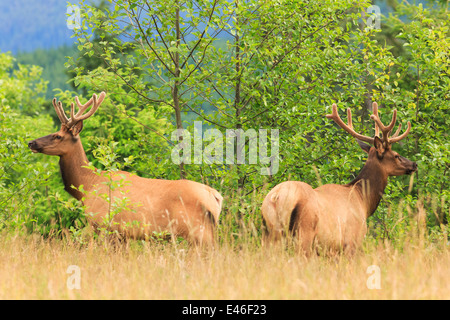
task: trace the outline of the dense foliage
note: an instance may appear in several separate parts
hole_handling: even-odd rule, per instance
[[[94,117],[87,120],[81,137],[89,158],[95,166],[109,169],[102,160],[109,155],[128,169],[142,176],[172,179],[183,177],[209,184],[225,195],[224,215],[254,221],[260,227],[259,206],[268,189],[287,179],[303,180],[315,187],[322,183],[346,183],[356,176],[366,157],[352,138],[325,117],[332,103],[337,103],[342,113],[349,106],[353,110],[355,128],[365,134],[373,134],[373,124],[369,119],[371,101],[378,101],[383,122],[387,122],[395,108],[399,111],[399,122],[412,121],[412,131],[409,137],[393,148],[402,155],[418,162],[419,172],[414,177],[391,178],[383,201],[370,223],[373,236],[395,240],[411,224],[418,213],[425,212],[430,234],[448,232],[450,147],[448,136],[450,102],[449,13],[445,3],[427,7],[405,3],[397,4],[389,17],[382,17],[380,28],[372,27],[367,11],[371,1],[332,0],[279,2],[275,1],[119,1],[97,7],[82,2],[82,28],[74,31],[80,54],[70,57],[65,66],[74,74],[74,85],[85,98],[104,90],[109,96]],[[56,158],[31,154],[26,147],[27,141],[51,132],[58,124],[43,93],[47,84],[41,80],[42,68],[22,65],[15,71],[12,55],[2,54],[0,58],[1,104],[0,151],[0,227],[23,228],[46,233],[70,229],[75,232],[84,225],[79,205],[62,190]],[[267,163],[232,162],[175,164],[171,157],[175,141],[171,140],[173,129],[187,129],[194,134],[194,120],[201,121],[204,129],[218,129],[225,138],[227,129],[279,131],[279,166],[273,175],[260,174]],[[77,93],[62,87],[57,96],[67,107]],[[244,152],[250,152],[248,141]]]

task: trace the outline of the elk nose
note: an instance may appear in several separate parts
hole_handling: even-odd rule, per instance
[[[34,140],[28,143],[28,147],[31,149],[36,148],[36,144],[37,145],[35,141]]]
[[[418,166],[416,162],[413,162],[413,168],[415,172],[418,168]]]

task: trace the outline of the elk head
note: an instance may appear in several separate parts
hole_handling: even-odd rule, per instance
[[[393,111],[392,119],[389,125],[385,126],[381,121],[378,115],[378,105],[375,101],[372,105],[373,113],[370,117],[375,123],[375,136],[371,137],[362,135],[354,131],[352,123],[352,116],[350,108],[347,109],[348,122],[347,126],[338,115],[336,103],[332,105],[332,113],[325,116],[332,119],[342,128],[355,138],[357,139],[358,143],[363,150],[369,154],[367,162],[374,162],[381,166],[388,176],[395,176],[411,174],[417,170],[417,164],[406,158],[401,156],[391,148],[392,144],[403,139],[409,134],[411,127],[410,121],[408,121],[406,130],[403,134],[399,135],[401,128],[401,123],[392,137],[389,136],[395,124],[397,115],[397,110]],[[381,129],[382,136],[379,135]]]
[[[97,97],[96,93],[86,104],[82,105],[77,97],[74,97],[79,109],[79,111],[74,115],[74,104],[72,101],[70,112],[71,117],[67,118],[62,106],[62,103],[54,98],[52,102],[56,112],[61,122],[61,128],[58,132],[39,138],[28,143],[28,145],[32,152],[37,153],[43,153],[49,155],[56,155],[61,156],[71,151],[74,145],[79,139],[79,134],[83,127],[83,121],[93,115],[103,101],[106,95],[104,91]],[[92,104],[93,106],[87,113],[83,114]]]

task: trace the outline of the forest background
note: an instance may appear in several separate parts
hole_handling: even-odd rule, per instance
[[[96,93],[106,91],[108,97],[96,114],[85,123],[82,140],[89,159],[95,167],[107,170],[123,169],[145,177],[169,179],[185,178],[205,183],[219,190],[225,197],[222,221],[230,221],[236,234],[243,224],[251,223],[258,238],[263,230],[260,214],[260,203],[270,188],[287,179],[301,180],[315,186],[327,183],[343,184],[352,180],[363,166],[365,155],[351,137],[325,118],[332,103],[337,103],[342,116],[347,106],[353,110],[356,129],[365,134],[373,135],[373,124],[369,119],[372,100],[380,103],[382,121],[387,122],[395,108],[400,122],[412,121],[412,129],[407,139],[394,147],[400,154],[418,163],[419,171],[413,176],[391,178],[382,201],[375,214],[369,221],[369,235],[372,239],[400,243],[422,212],[429,239],[447,238],[450,207],[448,203],[450,154],[449,138],[450,49],[448,1],[269,1],[106,1],[73,3],[81,9],[81,28],[71,30],[66,24],[71,15],[62,1],[6,1],[0,0],[0,230],[57,236],[64,233],[76,238],[86,225],[82,207],[64,191],[59,172],[58,158],[32,154],[27,147],[28,141],[56,131],[60,124],[50,100],[55,96],[67,107],[77,94],[83,102]],[[173,163],[171,156],[174,146],[171,135],[175,129],[186,129],[193,133],[194,121],[201,121],[204,129],[213,128],[225,133],[227,129],[279,129],[279,169],[275,175],[261,175],[260,170],[266,164],[209,163],[180,165]]]

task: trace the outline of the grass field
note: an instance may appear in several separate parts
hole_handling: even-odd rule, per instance
[[[83,244],[65,239],[45,239],[37,235],[23,235],[7,233],[0,234],[0,299],[450,299],[450,248],[446,240],[432,242],[415,232],[397,249],[389,242],[367,240],[363,249],[352,258],[341,256],[328,257],[318,256],[308,260],[296,253],[292,245],[278,246],[262,246],[252,232],[248,230],[243,234],[223,240],[214,250],[206,251],[190,248],[185,243],[131,242],[114,245],[90,238]]]

